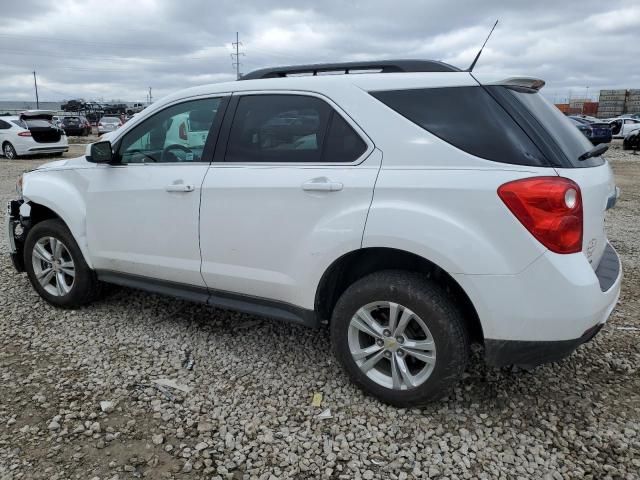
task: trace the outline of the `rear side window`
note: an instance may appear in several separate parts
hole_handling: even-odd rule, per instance
[[[473,86],[384,91],[370,93],[376,98],[414,123],[452,145],[472,155],[497,162],[533,166],[548,166],[548,161],[522,129],[502,107],[482,88]]]
[[[333,162],[354,162],[366,149],[366,144],[343,118],[324,101],[316,97],[299,95],[264,94],[266,95],[248,95],[240,98],[231,128],[225,161],[230,162],[310,163]]]
[[[11,125],[3,120],[0,120],[0,129],[10,129],[11,127]]]

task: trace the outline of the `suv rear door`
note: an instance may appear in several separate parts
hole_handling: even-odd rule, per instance
[[[360,247],[365,222],[381,160],[381,154],[355,123],[326,98],[310,93],[262,93],[234,95],[229,107],[213,162],[204,180],[200,221],[200,246],[202,254],[202,273],[208,287],[214,291],[224,291],[277,300],[312,309],[317,283],[325,268],[342,254]]]

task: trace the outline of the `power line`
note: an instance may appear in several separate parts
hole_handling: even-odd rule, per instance
[[[239,52],[239,48],[242,44],[239,40],[239,34],[240,33],[236,32],[236,42],[232,42],[232,46],[235,46],[236,53],[231,53],[231,57],[233,61],[231,66],[235,66],[236,70],[236,76],[238,80],[241,78],[240,67],[241,63],[240,62],[240,56],[245,56],[245,53]]]

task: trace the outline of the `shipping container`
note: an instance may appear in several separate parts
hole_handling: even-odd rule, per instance
[[[569,104],[567,103],[564,103],[560,104],[555,104],[556,107],[563,113],[567,114],[569,110]]]
[[[600,95],[599,98],[599,102],[610,101],[623,101],[627,98],[626,97],[625,95]]]
[[[626,89],[612,89],[614,90],[608,89],[610,90],[600,90],[600,96],[605,95],[603,96],[612,95],[626,95],[627,91]]]
[[[599,104],[598,102],[597,102],[585,102],[583,105],[582,112],[586,115],[595,116],[598,110]]]

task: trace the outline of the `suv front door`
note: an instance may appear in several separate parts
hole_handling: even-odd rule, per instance
[[[198,99],[174,104],[156,113],[125,133],[114,145],[117,163],[112,165],[98,165],[87,174],[91,176],[88,187],[87,218],[88,248],[95,268],[101,276],[128,274],[200,287],[205,287],[199,268],[201,262],[198,237],[198,225],[201,185],[211,159],[226,99],[219,97]],[[196,124],[200,134],[181,139],[180,131],[186,129],[175,123]]]
[[[381,163],[381,154],[353,121],[322,97],[310,94],[261,93],[232,96],[215,156],[203,183],[201,219],[202,274],[213,295],[229,292],[274,300],[312,309],[317,281],[329,264],[342,254],[359,248],[376,177]]]

